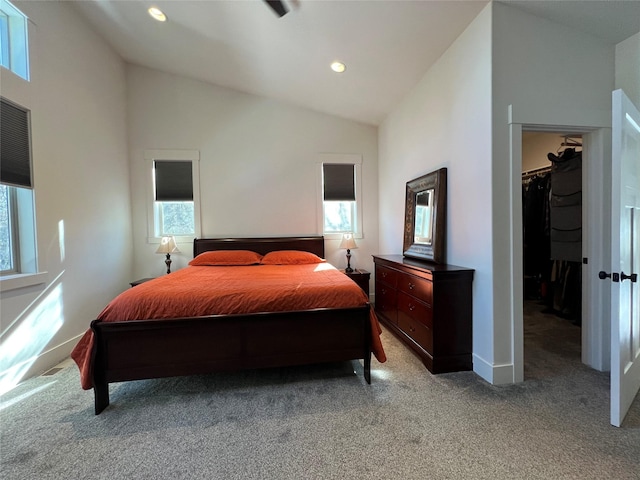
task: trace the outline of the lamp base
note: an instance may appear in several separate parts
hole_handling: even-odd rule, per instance
[[[347,267],[345,268],[345,272],[348,273],[352,273],[354,270],[351,268],[350,263],[351,254],[350,253],[350,249],[347,249],[347,255],[346,253],[347,261]]]
[[[172,262],[170,258],[170,254],[168,252],[166,255],[165,263],[167,267],[167,274],[171,273],[170,266]]]

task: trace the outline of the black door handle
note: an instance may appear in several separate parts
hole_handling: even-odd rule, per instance
[[[624,274],[624,272],[621,272],[621,281],[628,279],[633,283],[636,283],[637,281],[638,274],[637,273],[633,273],[629,275]]]
[[[600,271],[598,275],[600,279],[605,280],[603,279],[610,278],[611,278],[613,282],[619,282],[619,274],[614,272],[615,273],[607,273],[604,271]]]

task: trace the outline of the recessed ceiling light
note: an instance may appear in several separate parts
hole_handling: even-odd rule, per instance
[[[166,15],[158,8],[156,7],[150,7],[148,10],[149,15],[156,20],[161,22],[165,22],[167,19]]]
[[[339,73],[343,73],[346,69],[346,65],[342,63],[337,61],[331,64],[331,69],[335,72]]]

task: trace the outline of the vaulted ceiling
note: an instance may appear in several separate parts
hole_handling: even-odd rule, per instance
[[[290,12],[279,18],[263,0],[173,0],[153,2],[145,0],[73,1],[77,9],[127,62],[181,75],[246,92],[281,100],[323,112],[373,125],[379,124],[389,112],[418,82],[423,75],[488,3],[484,0],[417,0],[411,1],[283,0]],[[516,0],[505,2],[534,14],[547,18],[566,28],[582,30],[613,45],[640,31],[640,1],[554,1]],[[159,23],[148,16],[147,7],[158,6],[167,15],[167,22]],[[328,68],[335,59],[346,64],[346,71],[339,75]]]

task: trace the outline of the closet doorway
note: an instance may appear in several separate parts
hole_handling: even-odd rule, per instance
[[[570,120],[577,115],[563,116],[561,110],[540,116],[534,114],[522,115],[510,109],[511,115],[509,125],[509,148],[511,183],[511,214],[512,236],[510,294],[511,298],[513,382],[525,381],[524,369],[523,276],[522,174],[523,170],[522,151],[523,134],[536,133],[553,133],[559,137],[563,135],[582,135],[582,177],[583,181],[582,196],[582,246],[584,258],[582,270],[581,362],[598,371],[610,371],[611,349],[611,324],[610,320],[611,298],[611,288],[598,279],[598,271],[611,265],[611,235],[603,232],[611,232],[611,155],[612,149],[610,121],[602,115],[578,115],[586,122],[582,125],[568,121],[563,124],[548,122],[547,117]],[[543,149],[543,156],[557,150],[556,146]]]
[[[582,282],[583,247],[583,184],[582,153],[583,149],[582,134],[570,132],[544,132],[522,131],[522,231],[524,380],[541,379],[561,374],[564,370],[573,368],[582,361],[582,298],[584,294]]]

